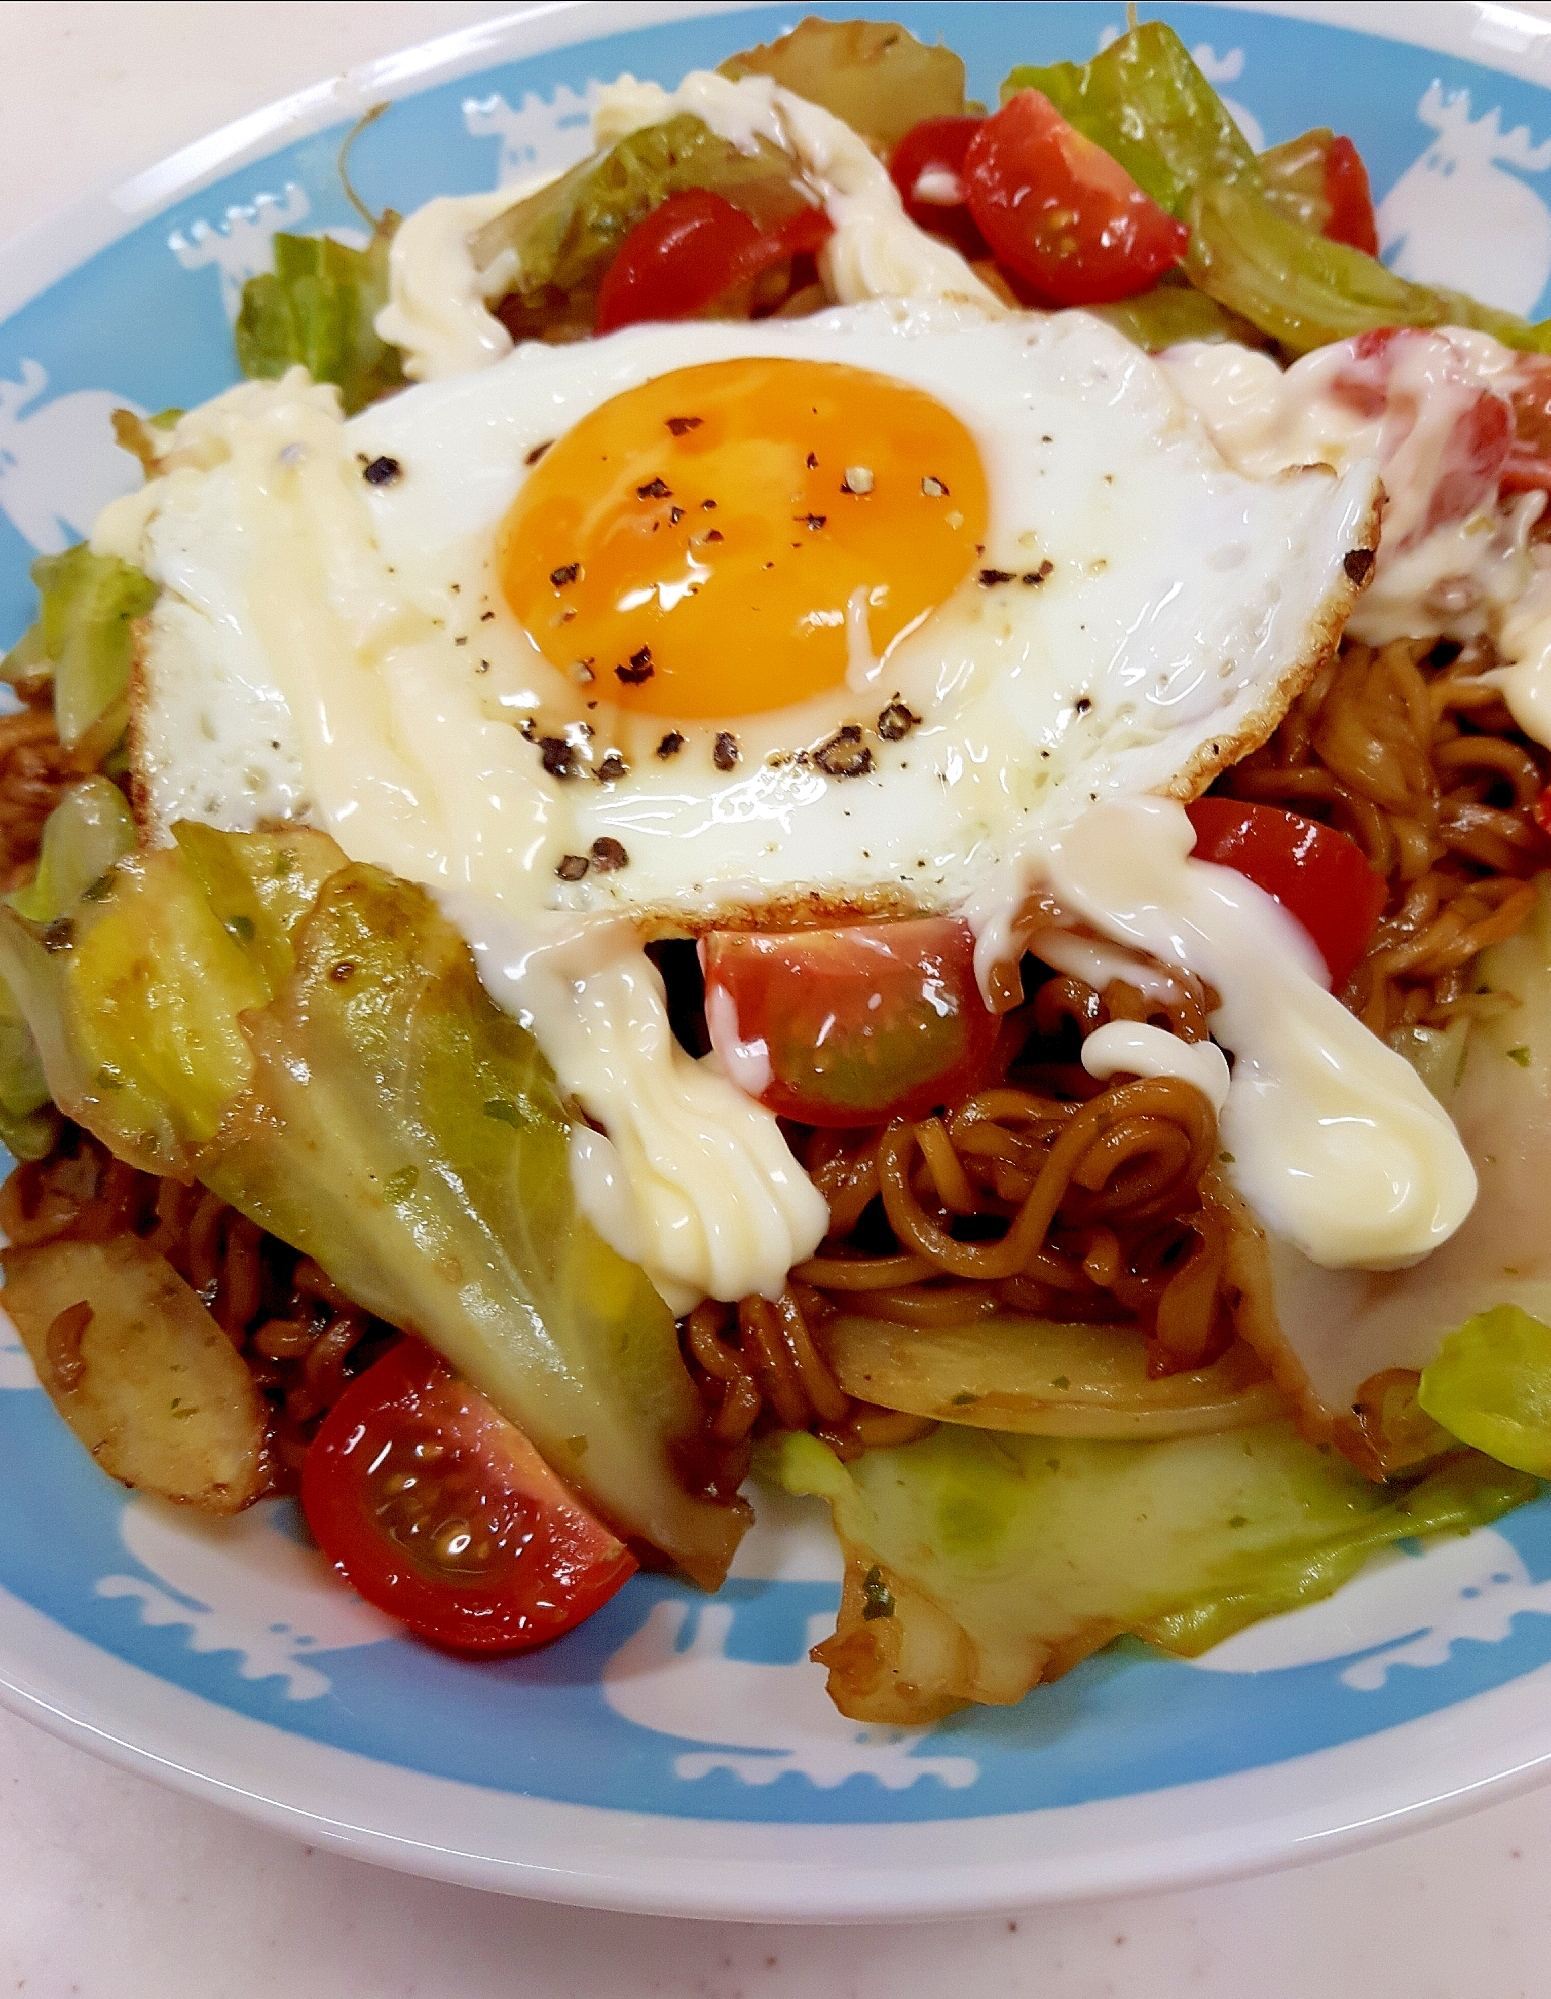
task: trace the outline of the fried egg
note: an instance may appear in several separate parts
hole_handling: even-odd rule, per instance
[[[103,519],[96,542],[142,564],[162,586],[138,677],[134,756],[147,818],[160,833],[183,816],[238,830],[302,818],[405,877],[485,894],[510,909],[629,914],[650,934],[847,913],[956,909],[999,855],[1104,797],[1159,791],[1187,797],[1268,732],[1338,636],[1375,531],[1372,468],[1307,468],[1263,482],[1232,471],[1154,362],[1083,314],[986,320],[970,308],[878,302],[803,321],[645,326],[568,349],[526,348],[482,372],[413,388],[341,425],[326,392],[297,379],[241,387],[181,421],[159,479]]]
[[[182,418],[148,487],[104,513],[93,542],[143,567],[162,587],[136,662],[131,747],[143,830],[154,841],[185,817],[239,832],[282,820],[320,825],[351,855],[430,886],[467,938],[489,992],[535,1032],[564,1089],[588,1113],[570,1162],[583,1212],[682,1312],[702,1296],[774,1295],[823,1235],[828,1212],[764,1107],[676,1043],[645,939],[722,927],[964,909],[997,891],[998,870],[1100,803],[1154,792],[1187,798],[1268,733],[1337,640],[1376,539],[1376,479],[1363,463],[1255,478],[1231,468],[1157,364],[1085,314],[988,316],[967,303],[877,301],[795,321],[648,325],[568,348],[526,347],[485,369],[421,384],[342,423],[334,393],[302,375],[239,387]]]

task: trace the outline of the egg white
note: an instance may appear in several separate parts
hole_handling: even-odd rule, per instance
[[[138,677],[135,755],[147,817],[158,830],[187,815],[239,831],[278,817],[323,824],[349,852],[415,878],[488,893],[512,909],[621,910],[660,930],[854,910],[934,910],[959,906],[998,855],[1104,797],[1160,790],[1188,796],[1269,730],[1337,637],[1355,592],[1343,558],[1376,540],[1371,466],[1252,479],[1230,469],[1158,366],[1102,323],[1079,313],[986,320],[971,308],[877,302],[802,321],[641,327],[577,347],[521,349],[492,369],[414,388],[340,425],[311,386],[250,384],[183,420],[162,478],[102,523],[97,541],[141,563],[162,586]],[[850,363],[926,390],[963,422],[979,446],[991,498],[983,568],[1015,579],[987,586],[975,572],[876,670],[800,705],[679,723],[625,713],[547,664],[505,604],[493,564],[497,534],[535,451],[608,399],[660,373],[744,354]],[[858,728],[871,768],[862,776],[831,776],[813,754],[845,726]],[[628,865],[568,883],[555,870],[605,836],[625,846]],[[897,699],[920,720],[901,741],[879,734],[879,714]],[[722,729],[737,737],[740,763],[720,772],[710,750]],[[542,741],[568,743],[565,774],[545,769]],[[611,751],[629,768],[617,782],[596,775]],[[362,468],[385,458],[397,475],[371,485]],[[666,761],[656,750],[670,728],[686,740]],[[756,666],[778,688],[779,657]]]

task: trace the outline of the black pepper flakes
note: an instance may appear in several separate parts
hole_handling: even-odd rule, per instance
[[[374,487],[381,487],[395,483],[402,475],[402,468],[399,461],[389,456],[381,456],[367,463],[363,470],[363,477],[366,483]]]
[[[896,699],[882,710],[877,720],[877,732],[882,739],[889,742],[896,742],[904,739],[921,720],[902,700]]]
[[[816,454],[810,451],[805,459],[807,469],[817,469],[818,465],[818,460]]]
[[[1094,704],[1089,697],[1082,696],[1074,704],[1074,712],[1079,715],[1083,715],[1089,712]]]
[[[1348,578],[1352,583],[1360,587],[1366,583],[1374,568],[1376,559],[1372,550],[1358,548],[1347,552],[1343,559],[1343,567]]]
[[[329,966],[328,977],[333,982],[342,984],[350,982],[356,970],[355,962],[343,958]]]
[[[547,440],[537,444],[531,448],[525,456],[524,462],[526,466],[531,467],[537,464],[551,447],[553,440]]]
[[[697,416],[675,416],[665,419],[665,425],[674,437],[679,437],[701,426],[704,420]]]
[[[672,497],[671,490],[660,476],[656,476],[648,483],[637,488],[637,497],[641,500]]]
[[[480,622],[486,622],[493,621],[497,614],[492,610],[487,610],[481,613]]]
[[[555,872],[559,879],[566,882],[575,882],[581,880],[589,871],[590,861],[587,855],[568,854],[563,856],[556,867]]]
[[[792,517],[795,521],[806,525],[810,532],[820,530],[826,525],[827,515],[810,512],[804,515]]]
[[[74,920],[68,916],[62,916],[49,923],[42,933],[41,941],[45,950],[50,953],[57,953],[70,948],[74,940]]]
[[[717,769],[724,772],[732,770],[740,760],[741,750],[736,738],[731,732],[723,731],[716,734],[712,754],[712,760]]]
[[[545,772],[561,781],[571,780],[580,773],[574,746],[562,738],[554,736],[545,736],[537,739]]]
[[[812,754],[811,762],[827,775],[837,778],[853,778],[866,775],[873,769],[874,761],[872,750],[862,741],[862,731],[856,724],[846,724]]]
[[[706,543],[720,543],[725,539],[720,530],[714,528],[707,531],[701,539]]]
[[[675,505],[670,511],[670,525],[675,526],[681,521],[684,516],[684,509]]]
[[[1022,573],[1020,580],[1024,586],[1039,587],[1053,572],[1053,561],[1046,559],[1040,563],[1037,569]]]
[[[629,665],[617,665],[614,669],[617,678],[625,685],[640,685],[651,679],[655,671],[650,646],[643,646],[630,656]]]
[[[661,760],[665,761],[677,755],[684,745],[686,739],[683,734],[677,731],[670,731],[662,737],[657,746],[655,754]]]
[[[981,568],[977,575],[977,580],[981,588],[989,588],[1008,583],[1014,580],[1014,572],[993,568]]]
[[[628,852],[619,840],[605,835],[594,841],[591,850],[591,858],[594,869],[600,873],[612,872],[627,865],[629,861]]]
[[[710,511],[715,509],[717,504],[714,499],[708,498],[701,501],[702,510]]]
[[[557,590],[575,583],[581,575],[582,569],[580,562],[574,562],[558,567],[551,571],[549,580]]]
[[[629,767],[621,753],[616,750],[607,752],[597,767],[596,774],[599,781],[607,783],[617,782],[628,774]]]

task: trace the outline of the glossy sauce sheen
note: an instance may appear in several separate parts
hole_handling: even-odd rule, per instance
[[[1006,949],[1007,929],[1030,885],[1043,885],[1106,937],[1198,974],[1222,996],[1211,1030],[1236,1061],[1219,1122],[1233,1181],[1265,1225],[1321,1266],[1387,1270],[1413,1263],[1447,1240],[1470,1212],[1477,1192],[1475,1172],[1452,1122],[1407,1062],[1381,1042],[1326,990],[1326,971],[1306,933],[1264,892],[1232,871],[1189,859],[1195,836],[1183,807],[1163,799],[1135,799],[1099,806],[1025,855],[997,894],[987,894],[976,911],[982,976]]]

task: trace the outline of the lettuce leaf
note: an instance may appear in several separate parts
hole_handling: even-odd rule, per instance
[[[58,555],[37,558],[29,572],[40,596],[39,617],[0,664],[0,677],[15,684],[53,677],[56,723],[61,743],[101,759],[127,727],[134,621],[148,613],[156,600],[158,588],[137,569],[115,557],[97,556],[83,542]]]
[[[1041,91],[1066,120],[1112,155],[1150,196],[1171,213],[1184,217],[1192,189],[1206,181],[1231,182],[1244,175],[1258,182],[1256,155],[1175,31],[1159,21],[1148,21],[1123,34],[1087,63],[1014,67],[1001,88],[1002,102],[1027,87]]]
[[[498,289],[517,296],[527,308],[537,308],[556,293],[591,298],[628,232],[669,195],[697,188],[721,193],[763,225],[779,220],[803,203],[788,156],[760,136],[745,154],[692,114],[680,113],[663,123],[631,134],[493,218],[471,237],[470,253],[490,296]]]
[[[377,337],[374,320],[388,298],[389,253],[398,218],[390,211],[383,215],[365,249],[356,249],[327,238],[277,233],[273,240],[274,270],[247,280],[234,333],[238,365],[248,378],[273,379],[300,363],[316,381],[336,383],[347,417],[404,385],[401,351]]]
[[[1370,1554],[1404,1537],[1471,1528],[1536,1495],[1537,1481],[1476,1454],[1460,1454],[1408,1487],[1374,1485],[1339,1457],[1304,1444],[1287,1421],[1146,1444],[1004,1435],[946,1425],[921,1442],[843,1464],[815,1437],[786,1434],[764,1447],[758,1468],[790,1492],[827,1498],[845,1554],[846,1574],[836,1634],[817,1649],[838,1708],[857,1721],[920,1726],[973,1701],[1008,1705],[1124,1632],[1182,1656],[1194,1656],[1252,1622],[1327,1595],[1356,1573]]]
[[[962,59],[945,47],[925,45],[898,24],[860,20],[830,21],[810,16],[772,44],[757,46],[725,60],[718,73],[734,81],[759,74],[839,117],[880,153],[888,153],[915,124],[927,119],[965,114],[965,68]]]
[[[1410,283],[1359,250],[1316,234],[1272,205],[1256,187],[1241,181],[1203,184],[1188,196],[1183,214],[1192,231],[1184,268],[1194,286],[1297,354],[1380,327],[1460,325],[1488,332],[1509,347],[1539,351],[1551,350],[1551,322],[1535,325],[1459,294]]]
[[[1254,346],[1258,331],[1217,303],[1215,299],[1189,285],[1163,284],[1121,302],[1087,308],[1097,317],[1105,320],[1146,352],[1155,353],[1187,341],[1218,342],[1233,341]]]

